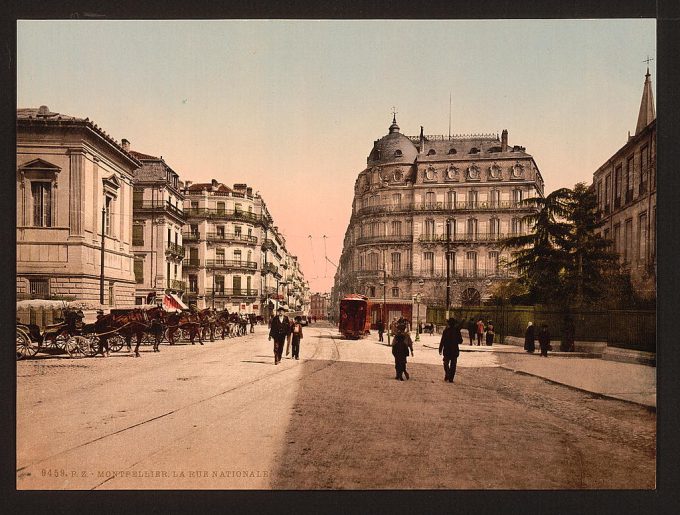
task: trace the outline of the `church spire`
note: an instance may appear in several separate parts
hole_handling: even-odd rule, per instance
[[[643,88],[643,93],[636,127],[635,134],[637,135],[655,119],[655,109],[650,77],[649,68],[648,66]]]
[[[400,129],[396,121],[396,116],[397,110],[396,112],[396,107],[393,107],[392,111],[393,115],[393,120],[391,125],[389,128],[389,133],[398,133]]]

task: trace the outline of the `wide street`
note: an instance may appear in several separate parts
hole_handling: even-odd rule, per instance
[[[542,359],[499,349],[467,348],[461,354],[454,384],[444,383],[437,336],[424,335],[408,365],[410,381],[396,382],[390,349],[373,335],[361,341],[341,340],[336,327],[320,324],[305,328],[299,360],[285,359],[275,367],[266,327],[258,326],[254,335],[197,345],[163,345],[157,355],[146,345],[139,359],[124,351],[108,357],[75,359],[38,354],[35,359],[17,362],[17,489],[316,489],[349,488],[536,489],[651,488],[655,487],[656,414],[645,407],[580,391],[501,367],[505,362]],[[572,359],[551,356],[547,362]]]

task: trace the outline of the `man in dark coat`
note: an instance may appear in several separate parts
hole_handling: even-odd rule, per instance
[[[377,321],[376,326],[378,332],[379,340],[381,343],[383,340],[383,335],[385,327],[383,322],[381,319]]]
[[[450,318],[447,323],[447,328],[443,330],[439,348],[439,354],[443,356],[443,362],[445,373],[445,380],[452,383],[456,372],[457,361],[459,354],[459,346],[463,341],[459,326],[454,318]]]
[[[272,319],[270,325],[269,340],[274,339],[274,349],[275,365],[279,364],[282,358],[283,349],[284,343],[288,335],[291,331],[291,326],[290,321],[284,313],[286,311],[282,307],[277,310],[277,316]]]
[[[409,353],[409,343],[407,338],[407,334],[403,325],[398,325],[397,333],[393,339],[392,348],[392,353],[395,359],[396,379],[403,381],[402,375],[405,374],[408,380],[409,375],[406,371],[406,367],[407,357]]]
[[[548,357],[548,350],[550,350],[550,334],[546,323],[543,323],[538,333],[538,339],[540,348],[540,352],[542,357]]]
[[[470,318],[467,324],[467,327],[470,345],[473,345],[475,337],[476,331],[476,324],[473,317],[470,317]]]
[[[524,349],[529,353],[534,353],[535,349],[535,328],[532,322],[529,322],[525,333],[525,338]]]

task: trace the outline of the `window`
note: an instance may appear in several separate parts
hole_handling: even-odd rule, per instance
[[[198,279],[197,275],[192,274],[188,276],[189,282],[189,292],[194,293],[198,293]]]
[[[466,275],[474,278],[477,274],[477,253],[474,251],[468,251],[466,254]]]
[[[216,234],[219,239],[224,239],[225,237],[225,226],[221,225],[220,226],[216,226]]]
[[[376,295],[376,291],[375,286],[369,286],[367,290],[367,296],[371,297],[375,297]]]
[[[498,239],[500,236],[500,221],[498,218],[492,217],[490,220],[489,225],[489,229],[490,237],[493,241],[494,240]]]
[[[234,276],[232,280],[233,290],[233,294],[236,295],[240,295],[241,291],[241,277],[239,276]]]
[[[110,281],[108,289],[108,303],[109,307],[114,305],[115,294],[114,283]]]
[[[143,194],[144,194],[143,190],[139,190],[135,189],[134,191],[133,189],[133,207],[137,208],[141,208],[143,204]]]
[[[171,240],[172,235],[171,228],[167,228],[167,242],[168,244],[172,243],[172,238]]]
[[[450,275],[454,275],[456,272],[455,252],[448,252],[447,254],[449,270]]]
[[[611,178],[609,174],[605,176],[604,199],[604,208],[605,214],[608,214],[610,209],[611,193]]]
[[[401,207],[402,197],[402,195],[398,193],[392,195],[392,202],[395,207]]]
[[[370,270],[377,270],[379,269],[378,264],[378,254],[374,253],[372,253],[368,255],[369,267]]]
[[[630,263],[632,257],[631,253],[632,247],[632,219],[625,220],[624,231],[624,236],[623,259],[623,263]]]
[[[454,191],[449,191],[447,192],[446,201],[446,208],[449,209],[455,209],[456,205],[456,192]]]
[[[426,192],[425,197],[426,208],[431,208],[435,206],[436,202],[436,196],[434,192]]]
[[[523,191],[519,189],[515,189],[514,191],[513,189],[513,203],[516,205],[520,203],[523,199]]]
[[[247,286],[246,285],[247,292],[245,293],[249,294],[251,293],[252,287],[252,280],[251,276],[247,276],[246,280]]]
[[[190,233],[194,238],[198,238],[199,233],[198,226],[199,225],[190,225]]]
[[[252,252],[253,251],[249,250],[247,252],[247,260],[248,262],[252,262]]]
[[[424,231],[427,238],[431,238],[434,236],[435,232],[435,224],[434,220],[430,219],[424,221]]]
[[[632,201],[633,193],[633,179],[634,167],[633,156],[630,156],[627,160],[626,166],[625,185],[625,202],[628,203]]]
[[[500,190],[495,189],[490,191],[490,203],[491,207],[499,207],[500,205]]]
[[[638,261],[641,263],[645,263],[647,260],[647,213],[643,213],[639,215],[638,222],[639,227],[638,232],[639,237],[638,240]]]
[[[140,246],[144,245],[144,225],[133,225],[133,245]]]
[[[471,154],[475,154],[480,152],[480,150],[478,148],[474,147],[472,147],[469,153]]]
[[[602,209],[602,182],[601,180],[597,182],[596,191],[597,199],[597,203],[598,209]]]
[[[224,294],[225,278],[224,276],[220,275],[216,275],[215,278],[215,283],[214,287],[216,295],[217,294]]]
[[[49,298],[49,279],[41,278],[39,279],[29,279],[29,293],[32,297],[45,298]]]
[[[242,204],[240,203],[236,203],[235,206],[234,211],[235,209],[235,213],[241,213],[242,211]],[[219,202],[218,204],[218,210],[219,208]]]
[[[472,208],[473,209],[477,207],[478,197],[478,192],[473,190],[472,190],[468,192],[468,208]]]
[[[104,234],[111,237],[111,217],[112,203],[113,199],[109,196],[105,196],[105,204],[104,227]]]
[[[216,249],[216,262],[222,264],[224,264],[225,260],[225,253],[224,249]]]
[[[468,239],[472,240],[476,240],[478,236],[478,223],[477,219],[471,218],[467,220],[467,231]]]
[[[434,253],[432,252],[425,252],[424,255],[424,265],[423,270],[425,273],[432,274],[434,273]]]
[[[51,184],[46,182],[32,182],[31,184],[33,207],[33,226],[38,227],[51,227],[52,225],[51,215],[52,193]]]
[[[216,203],[216,208],[217,214],[219,214],[224,215],[226,211],[226,206],[225,202],[221,202],[221,201]]]
[[[397,236],[401,236],[402,232],[402,222],[400,221],[392,221],[391,225],[392,235]]]
[[[396,151],[395,149],[394,156],[397,157],[402,157],[402,155],[403,155],[401,150],[397,149]]]
[[[454,219],[449,219],[446,226],[447,228],[447,241],[454,240],[455,240],[456,236],[456,220]]]
[[[522,234],[522,220],[518,218],[513,218],[511,222],[511,231],[512,235],[516,236]]]
[[[252,236],[252,228],[248,228],[248,237],[251,238]]]
[[[240,262],[242,258],[242,255],[241,250],[237,250],[234,250],[233,255],[234,256],[234,260]]]
[[[199,202],[197,201],[190,201],[190,208],[193,210],[198,210],[199,206]]]
[[[614,227],[614,236],[613,240],[614,244],[614,249],[617,253],[621,253],[620,228],[620,224],[616,224]]]
[[[135,257],[134,262],[134,271],[135,279],[137,284],[142,284],[144,281],[144,259]]]
[[[170,288],[170,277],[171,265],[169,261],[167,262],[166,263],[166,276],[165,274],[166,280],[167,288]]]
[[[610,240],[608,242],[611,247],[611,233],[609,228],[608,228],[604,230],[603,238],[606,240]]]
[[[393,287],[391,292],[393,298],[398,298],[400,295],[400,291],[398,287]]]
[[[622,168],[623,167],[619,166],[615,168],[614,185],[614,208],[617,208],[621,206],[621,182]]]
[[[433,149],[429,149],[428,153],[426,154],[429,155],[435,155],[436,153],[437,152]]]
[[[236,239],[241,237],[242,230],[241,226],[237,226],[234,226],[234,231]]]
[[[392,273],[397,273],[401,271],[401,253],[397,252],[395,252],[391,254],[391,267]]]
[[[490,274],[497,274],[498,270],[499,260],[499,252],[495,251],[490,251],[488,254],[488,264],[489,262],[488,270]]]
[[[373,222],[371,225],[371,236],[379,236],[380,228],[380,224],[377,222]]]
[[[648,175],[649,153],[649,147],[646,145],[641,148],[640,155],[640,173],[639,194],[644,194],[647,190]]]

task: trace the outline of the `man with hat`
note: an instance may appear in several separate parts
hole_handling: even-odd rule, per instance
[[[452,383],[456,372],[457,361],[459,354],[459,346],[463,341],[459,326],[454,318],[450,318],[447,323],[447,328],[443,330],[439,348],[439,354],[443,356],[443,363],[445,372],[445,376],[444,380]]]
[[[279,364],[282,358],[283,347],[287,336],[291,331],[291,326],[290,321],[286,315],[285,317],[285,310],[282,306],[277,311],[277,316],[272,319],[270,325],[269,340],[274,339],[274,349],[275,365]]]

